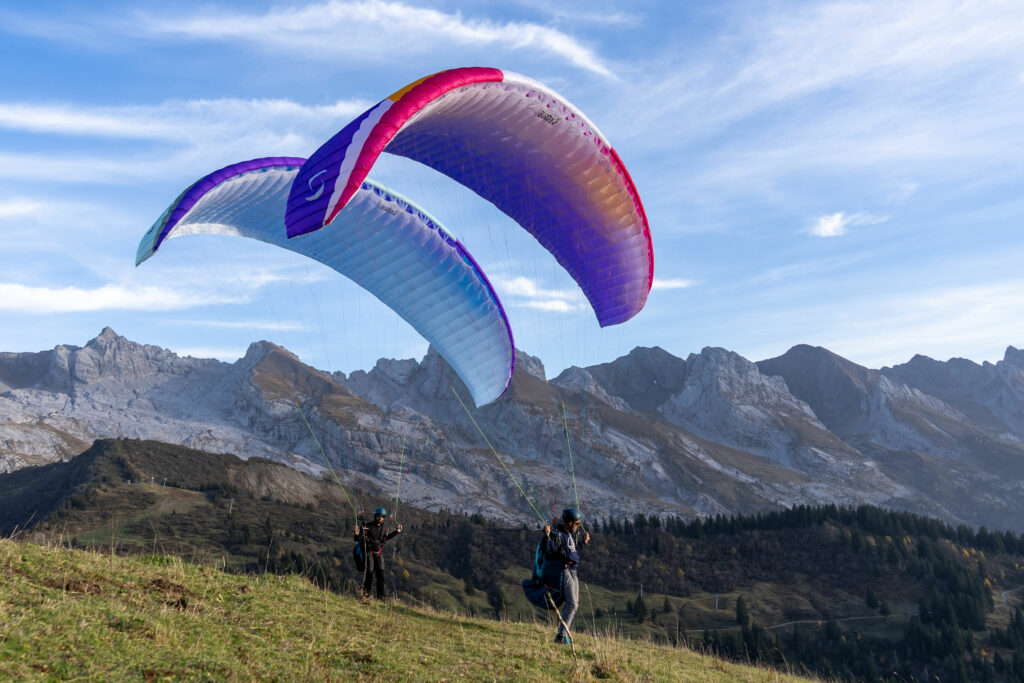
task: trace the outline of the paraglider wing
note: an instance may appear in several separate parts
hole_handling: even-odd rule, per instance
[[[632,180],[614,149],[583,113],[555,92],[526,77],[496,69],[473,67],[443,71],[411,84],[372,107],[319,148],[300,171],[292,187],[285,218],[289,238],[321,230],[348,204],[382,151],[411,158],[444,173],[488,200],[528,231],[557,259],[584,291],[602,327],[627,321],[644,307],[653,279],[653,250],[646,215]]]
[[[191,234],[229,234],[255,239],[288,249],[317,260],[356,282],[395,311],[435,347],[460,377],[479,406],[495,400],[508,387],[514,367],[514,346],[511,330],[500,302],[483,272],[462,245],[422,209],[389,189],[364,180],[346,207],[323,230],[287,240],[282,224],[289,190],[304,161],[298,158],[274,157],[238,163],[205,176],[183,192],[144,236],[137,251],[136,265],[151,257],[168,238]]]

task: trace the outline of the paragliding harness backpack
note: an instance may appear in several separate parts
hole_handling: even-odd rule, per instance
[[[367,552],[366,547],[365,519],[361,513],[357,518],[357,523],[360,530],[360,537],[354,544],[352,552],[352,557],[354,565],[357,571],[361,573],[365,572],[366,568],[366,556]]]
[[[533,560],[531,577],[522,581],[524,593],[529,601],[536,606],[548,610],[553,609],[552,604],[556,607],[561,606],[564,602],[564,597],[562,583],[562,564],[548,557],[547,548],[548,540],[547,536],[542,536],[535,549]]]
[[[361,535],[360,540],[355,542],[352,553],[354,565],[358,572],[365,572],[366,564],[366,558],[364,546],[364,542]]]

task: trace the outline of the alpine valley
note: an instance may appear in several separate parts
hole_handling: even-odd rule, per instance
[[[582,509],[607,517],[630,517],[637,513],[691,517],[765,511],[802,504],[874,505],[941,518],[950,523],[1024,532],[1024,353],[1011,346],[998,364],[916,357],[902,365],[873,371],[822,348],[800,345],[781,356],[755,363],[722,348],[706,348],[683,359],[658,348],[639,348],[611,362],[586,368],[573,367],[548,381],[541,360],[519,351],[512,384],[501,399],[480,409],[459,405],[469,396],[453,372],[432,348],[422,360],[380,360],[370,372],[328,373],[306,365],[284,348],[258,341],[235,363],[179,356],[163,348],[135,343],[107,328],[83,347],[61,345],[49,351],[0,354],[0,472],[71,459],[100,438],[148,439],[211,452],[275,460],[316,476],[326,471],[321,447],[347,486],[395,495],[401,479],[401,501],[429,510],[449,510],[523,522],[535,517],[517,482],[541,510],[559,509],[570,501],[573,471]]]

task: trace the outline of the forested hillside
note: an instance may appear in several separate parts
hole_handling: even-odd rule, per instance
[[[802,506],[759,515],[697,519],[637,515],[630,519],[613,519],[585,509],[593,541],[584,554],[580,575],[585,584],[576,628],[679,644],[685,639],[728,657],[796,668],[845,679],[1024,680],[1024,619],[1015,590],[1024,586],[1024,543],[1016,534],[950,526],[929,518],[870,507]],[[358,577],[351,564],[353,507],[385,505],[393,514],[395,502],[367,494],[350,502],[333,481],[317,480],[273,462],[207,454],[155,442],[103,441],[72,461],[0,476],[0,526],[36,538],[134,554],[167,553],[245,573],[299,573],[325,589],[354,595]],[[389,589],[405,601],[473,615],[526,621],[546,617],[527,604],[520,588],[540,532],[536,527],[504,526],[481,516],[427,512],[399,504],[396,518],[406,529],[387,549]]]

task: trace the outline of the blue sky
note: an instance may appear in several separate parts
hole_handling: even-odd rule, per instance
[[[256,339],[275,340],[319,368],[348,371],[370,367],[378,357],[421,357],[427,344],[378,302],[335,274],[290,253],[235,238],[201,236],[169,241],[154,259],[134,268],[138,239],[188,184],[223,165],[260,156],[305,156],[364,109],[407,83],[441,69],[472,65],[500,67],[543,81],[577,105],[601,128],[627,164],[647,209],[655,246],[655,288],[644,311],[624,325],[601,330],[573,283],[529,236],[476,196],[405,160],[383,159],[372,175],[427,208],[464,242],[492,279],[509,312],[518,347],[543,359],[551,375],[565,367],[607,361],[637,346],[659,346],[682,357],[709,345],[731,348],[753,361],[777,355],[798,343],[821,345],[870,368],[904,362],[914,354],[996,361],[1008,344],[1024,346],[1024,3],[610,2],[322,2],[0,3],[0,351],[36,351],[62,343],[83,344],[107,325],[129,338],[193,355],[235,359]]]

